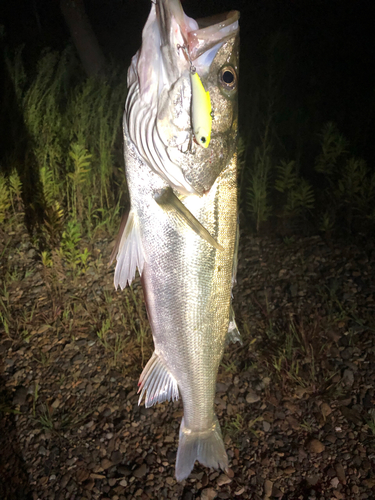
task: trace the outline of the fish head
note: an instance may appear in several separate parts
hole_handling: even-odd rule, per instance
[[[124,120],[125,127],[143,159],[174,188],[181,194],[195,194],[202,195],[209,190],[235,152],[238,116],[237,104],[239,41],[238,12],[234,11],[221,15],[196,21],[185,14],[179,0],[155,0],[143,31],[142,47],[134,57],[128,72],[128,83],[129,91]]]

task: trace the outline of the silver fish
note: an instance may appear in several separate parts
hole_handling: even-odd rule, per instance
[[[139,383],[140,404],[144,396],[146,407],[168,400],[176,400],[181,394],[184,409],[176,463],[176,478],[180,481],[188,477],[196,460],[208,467],[227,469],[228,461],[214,407],[216,379],[226,340],[240,340],[231,309],[231,291],[235,273],[235,259],[237,235],[237,191],[236,166],[238,62],[239,30],[238,25],[239,13],[235,11],[197,22],[185,15],[179,0],[154,0],[144,29],[141,48],[133,58],[128,73],[128,92],[124,116],[125,167],[131,202],[129,215],[119,234],[115,250],[117,256],[114,285],[123,288],[133,280],[137,267],[142,277],[148,315],[153,335],[155,351],[142,372]],[[197,72],[205,90],[209,92],[213,114],[210,144],[204,147],[195,140],[192,121],[192,73]],[[195,120],[199,118],[199,107],[195,106]]]

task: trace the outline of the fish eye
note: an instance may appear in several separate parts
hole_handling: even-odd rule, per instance
[[[235,89],[237,86],[237,76],[235,70],[230,66],[225,66],[220,70],[219,79],[220,83],[224,89],[231,90]]]
[[[201,137],[200,141],[202,141],[200,142],[204,144],[206,142],[206,138],[205,137]]]

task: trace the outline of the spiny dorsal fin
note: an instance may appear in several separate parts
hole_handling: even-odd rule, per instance
[[[176,401],[179,396],[178,386],[175,379],[158,355],[154,352],[152,356],[146,365],[141,375],[138,383],[139,387],[138,393],[141,392],[138,402],[139,406],[141,404],[144,394],[145,396],[145,407],[147,408],[152,406],[156,403],[160,403],[168,400]]]
[[[118,247],[117,262],[114,278],[114,283],[116,290],[119,285],[122,290],[128,284],[130,285],[135,276],[137,267],[140,275],[143,270],[144,263],[146,260],[142,243],[140,230],[138,220],[136,214],[131,210],[128,215],[127,220],[123,218],[118,236],[113,253],[114,253]]]
[[[155,200],[164,211],[178,218],[179,221],[187,225],[203,239],[209,243],[210,245],[219,250],[223,250],[223,248],[211,235],[193,215],[173,192],[172,188],[168,187],[163,190],[161,194],[155,197]]]

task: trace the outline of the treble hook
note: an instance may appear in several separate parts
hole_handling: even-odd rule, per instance
[[[177,44],[177,49],[179,50],[177,51],[182,50],[185,57],[185,58],[190,65],[190,71],[193,76],[196,72],[196,69],[191,60],[189,53],[189,46],[187,45],[183,45]]]

